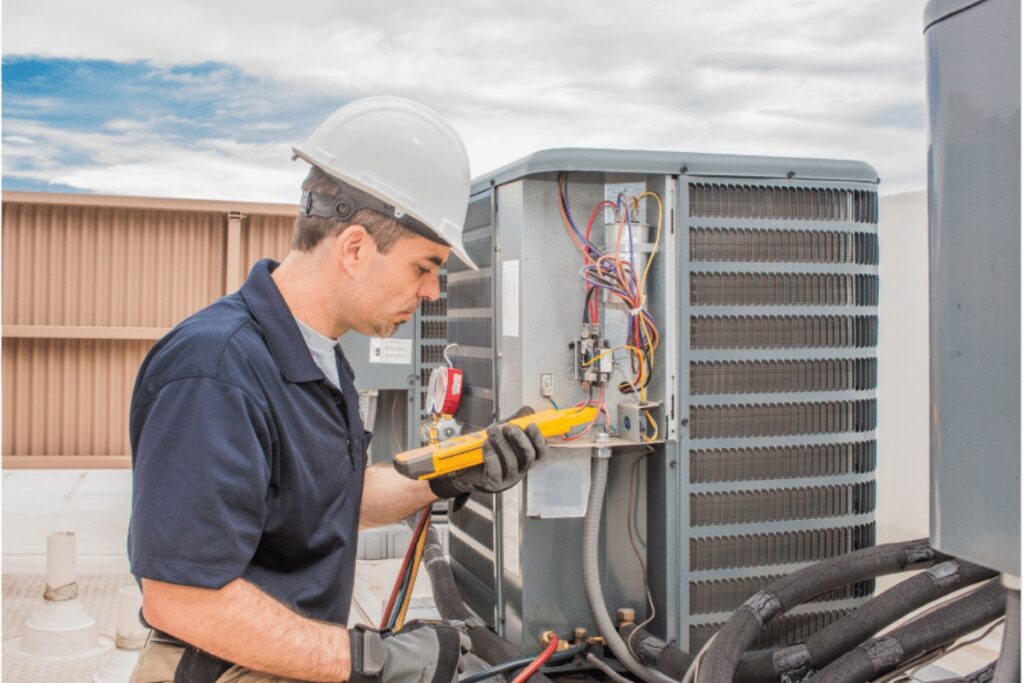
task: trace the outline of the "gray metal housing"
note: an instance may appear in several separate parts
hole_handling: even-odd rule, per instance
[[[931,384],[931,542],[937,549],[1014,576],[1020,577],[1020,370],[1020,252],[1020,5],[1019,0],[931,1],[926,10],[929,122],[929,204]]]
[[[663,335],[649,394],[664,405],[661,446],[618,450],[612,459],[603,530],[602,572],[609,610],[628,606],[647,614],[641,568],[627,540],[631,469],[637,463],[635,535],[647,567],[658,615],[651,630],[687,649],[697,650],[744,599],[780,574],[874,542],[874,442],[877,322],[877,173],[868,164],[854,162],[639,151],[566,149],[543,151],[475,180],[464,243],[481,270],[476,274],[449,263],[449,338],[459,346],[452,358],[466,372],[467,394],[457,418],[477,428],[526,404],[543,409],[540,375],[552,373],[558,405],[571,405],[585,397],[572,379],[566,344],[578,333],[584,294],[578,271],[582,261],[563,229],[556,192],[557,173],[567,171],[570,205],[578,220],[585,221],[595,203],[620,191],[654,191],[663,199],[663,244],[652,268],[649,303]],[[548,627],[565,634],[577,625],[594,630],[580,580],[581,513],[577,503],[589,488],[589,448],[554,448],[549,462],[533,471],[525,483],[497,497],[477,496],[451,517],[450,558],[468,604],[526,652],[539,650],[537,636]],[[796,642],[857,604],[874,589],[869,582],[847,587],[774,623],[761,644]],[[659,212],[645,200],[643,221],[654,224]],[[624,398],[611,386],[606,397],[613,406]]]

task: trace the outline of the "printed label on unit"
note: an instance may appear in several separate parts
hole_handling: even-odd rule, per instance
[[[413,351],[413,341],[409,339],[370,338],[369,353],[369,363],[397,364],[407,365],[412,363]]]
[[[502,265],[502,335],[509,337],[519,337],[519,260],[505,260]]]
[[[520,532],[519,528],[523,483],[521,482],[502,493],[502,529],[503,537],[502,542],[504,571],[515,577],[520,577]]]

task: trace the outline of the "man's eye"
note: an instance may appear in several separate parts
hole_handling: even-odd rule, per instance
[[[417,266],[420,276],[428,275],[431,272],[430,269],[422,267],[423,266]]]

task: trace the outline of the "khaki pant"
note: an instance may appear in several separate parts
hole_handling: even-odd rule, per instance
[[[163,644],[148,644],[142,651],[129,683],[173,683],[175,672],[184,652],[184,648]],[[292,679],[256,672],[237,666],[233,666],[218,678],[216,683],[299,683]]]

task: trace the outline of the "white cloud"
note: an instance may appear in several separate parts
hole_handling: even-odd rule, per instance
[[[627,6],[566,1],[408,3],[391,0],[368,2],[237,0],[137,3],[124,0],[7,0],[3,5],[5,55],[149,61],[163,69],[153,75],[208,92],[222,91],[231,107],[227,75],[218,70],[198,76],[169,72],[171,65],[213,62],[237,67],[254,76],[288,84],[294,91],[347,98],[377,92],[414,97],[440,110],[464,135],[477,174],[544,147],[594,146],[864,159],[877,167],[888,192],[923,186],[925,178],[922,1],[861,0],[855,3],[745,0],[639,0]],[[178,151],[179,155],[252,163],[267,156],[222,141],[203,150]],[[64,176],[81,183],[94,182],[101,169]],[[270,163],[268,183],[276,169],[290,168],[285,160]],[[144,161],[160,167],[161,157]]]
[[[31,145],[4,146],[4,174],[63,185],[87,192],[130,195],[258,201],[296,202],[296,189],[308,168],[305,164],[289,162],[290,149],[284,144],[243,144],[236,141],[213,139],[202,140],[189,147],[174,145],[142,128],[131,127],[110,131],[81,133],[23,121],[13,121],[6,126],[18,140],[31,140]]]

